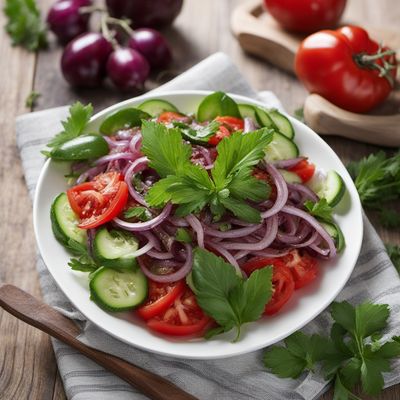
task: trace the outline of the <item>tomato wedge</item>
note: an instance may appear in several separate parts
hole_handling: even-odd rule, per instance
[[[233,132],[244,129],[244,120],[236,117],[226,116],[219,116],[215,118],[215,121],[222,123],[217,133],[211,137],[208,141],[208,143],[215,146],[225,137],[229,137]]]
[[[315,172],[315,165],[309,162],[308,160],[304,159],[288,170],[295,173],[299,176],[303,183],[304,183],[310,180],[313,176]]]
[[[198,305],[194,294],[189,287],[185,284],[184,291],[174,300],[173,304],[162,313],[152,318],[147,321],[147,326],[151,329],[157,332],[173,336],[184,336],[198,334],[202,333],[211,321],[211,320]]]
[[[297,250],[292,250],[291,252],[282,258],[283,263],[289,268],[293,276],[295,284],[295,289],[298,289],[307,285],[311,283],[317,276],[319,271],[318,267],[318,263],[316,259],[312,257],[306,252],[301,252]]]
[[[284,263],[281,258],[261,258],[257,257],[250,260],[241,268],[249,275],[255,270],[263,268],[269,265],[273,265],[273,271],[272,282],[274,290],[272,297],[265,307],[264,314],[269,315],[276,314],[289,300],[294,292],[295,286],[294,280],[290,270]]]
[[[74,212],[78,214],[81,220],[78,226],[83,229],[89,229],[97,227],[105,223],[110,221],[118,215],[126,205],[128,198],[128,188],[126,184],[123,180],[122,174],[115,172],[108,172],[96,176],[91,182],[87,182],[73,187],[67,191],[68,200]]]
[[[156,316],[164,312],[173,304],[177,297],[181,295],[185,288],[185,281],[180,281],[173,283],[160,283],[150,280],[149,281],[149,292],[148,297],[145,303],[141,307],[137,309],[137,313],[144,319],[147,320]]]
[[[188,121],[188,117],[184,115],[174,112],[167,111],[160,114],[157,119],[157,122],[167,124],[171,123],[174,121],[182,122],[186,122]]]

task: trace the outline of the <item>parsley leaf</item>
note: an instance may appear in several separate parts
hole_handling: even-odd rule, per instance
[[[40,16],[40,12],[35,1],[36,0],[6,0],[4,9],[4,13],[8,18],[5,28],[11,39],[13,45],[19,45],[30,51],[35,51],[47,46],[46,32]]]
[[[92,259],[88,256],[82,255],[84,256],[82,256],[78,258],[71,258],[69,263],[68,264],[71,268],[72,270],[84,272],[88,272],[90,273],[96,271],[99,267],[94,263]]]
[[[268,349],[264,357],[264,363],[273,373],[281,377],[289,377],[296,378],[304,371],[313,369],[317,362],[321,362],[326,380],[334,380],[334,399],[340,400],[349,399],[360,399],[351,392],[352,388],[360,383],[364,394],[375,395],[381,391],[384,385],[383,373],[390,371],[390,359],[400,356],[400,337],[395,337],[381,344],[382,332],[386,327],[390,309],[384,304],[363,303],[354,307],[347,302],[334,302],[330,311],[335,321],[331,329],[330,338],[317,335],[307,336],[300,332],[296,332],[285,340],[286,347],[280,346],[274,346]]]
[[[180,242],[186,243],[190,243],[192,242],[192,238],[188,231],[184,228],[178,228],[175,235],[175,239]]]
[[[35,107],[37,99],[42,95],[40,93],[35,91],[31,91],[31,92],[26,99],[25,104],[26,107],[30,109]]]
[[[269,197],[270,187],[263,181],[258,180],[251,175],[253,166],[257,164],[264,156],[264,149],[271,140],[272,134],[266,128],[251,132],[244,135],[238,132],[221,141],[217,148],[219,153],[211,172],[211,178],[205,169],[190,162],[191,146],[184,142],[178,129],[169,129],[165,126],[154,122],[144,121],[142,132],[143,140],[142,151],[149,159],[149,165],[156,170],[162,178],[149,189],[146,199],[151,206],[160,207],[169,202],[180,205],[176,211],[176,215],[183,216],[201,211],[205,206],[209,205],[215,220],[220,219],[227,209],[236,216],[250,222],[259,222],[261,218],[258,210],[247,204],[246,200],[260,201]]]
[[[124,217],[128,219],[131,218],[136,218],[141,221],[147,221],[151,218],[151,214],[147,208],[145,207],[138,206],[136,207],[131,207],[124,212]]]
[[[388,244],[386,244],[386,249],[389,256],[392,262],[399,273],[400,273],[400,246],[396,245]]]
[[[63,121],[62,123],[64,130],[56,135],[47,145],[48,147],[52,148],[60,146],[66,142],[75,138],[83,134],[86,127],[91,117],[93,112],[93,108],[91,104],[85,106],[79,102],[75,102],[69,109],[69,115],[66,121]]]
[[[207,335],[209,337],[214,334],[218,334],[223,332],[227,332],[234,328],[237,330],[235,341],[239,340],[241,326],[245,323],[254,321],[260,318],[264,310],[266,304],[269,300],[272,294],[272,269],[268,267],[254,271],[246,281],[237,275],[233,266],[227,263],[221,258],[205,250],[197,248],[194,253],[194,257],[192,275],[196,298],[200,307],[221,326],[215,329]]]
[[[308,200],[304,203],[304,207],[308,210],[310,214],[323,221],[331,222],[333,219],[332,215],[333,209],[328,203],[326,199],[322,197],[322,199],[315,203],[309,200]]]
[[[180,122],[175,121],[172,126],[179,128],[183,135],[186,139],[194,142],[195,143],[200,142],[204,143],[208,143],[208,141],[218,130],[221,124],[217,121],[213,121],[208,124],[204,126],[199,125],[197,128],[192,128],[187,124]]]
[[[371,154],[357,162],[353,162],[348,165],[348,169],[353,178],[363,206],[380,208],[383,198],[385,201],[398,199],[400,195],[400,151],[392,157],[389,157],[382,151],[375,154]]]

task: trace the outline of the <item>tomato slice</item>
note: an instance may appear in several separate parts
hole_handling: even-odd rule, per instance
[[[188,120],[188,117],[184,115],[175,112],[171,112],[167,111],[160,114],[157,119],[157,122],[161,123],[168,124],[174,121],[185,122],[189,121]]]
[[[185,288],[185,281],[180,281],[172,283],[160,283],[150,280],[149,281],[149,292],[148,297],[145,303],[141,307],[137,309],[137,313],[144,319],[147,320],[156,316],[164,312],[173,304],[177,297],[182,294]]]
[[[296,173],[301,179],[303,183],[304,183],[310,180],[313,176],[315,172],[315,165],[309,162],[308,160],[304,159],[288,170],[292,172]]]
[[[256,166],[253,170],[252,174],[255,178],[259,180],[263,180],[270,185],[271,189],[271,192],[269,198],[270,200],[275,201],[277,196],[277,191],[276,186],[271,176],[265,171],[257,167]]]
[[[295,286],[294,280],[290,270],[283,262],[281,257],[277,258],[261,258],[257,257],[250,260],[241,268],[249,275],[255,270],[263,268],[268,265],[273,265],[273,271],[272,282],[274,290],[272,297],[265,307],[264,314],[271,315],[276,314],[289,300],[294,292]]]
[[[108,172],[96,176],[93,181],[84,183],[71,188],[66,192],[72,209],[78,214],[81,220],[78,226],[83,229],[89,229],[97,227],[105,223],[110,221],[118,215],[126,205],[128,198],[128,188],[126,184],[123,180],[122,174],[115,172]]]
[[[290,270],[293,276],[295,284],[295,289],[298,289],[307,285],[311,283],[317,276],[319,271],[317,259],[316,259],[305,252],[301,252],[297,250],[293,250],[288,254],[281,259],[284,263]]]
[[[234,132],[234,131],[243,130],[244,128],[244,120],[240,118],[228,116],[219,116],[215,118],[215,121],[217,121],[227,126],[230,130]]]
[[[221,125],[219,128],[219,129],[216,134],[211,137],[208,141],[208,143],[214,146],[216,146],[223,138],[228,137],[229,137],[231,133],[228,128],[224,127],[226,126]]]
[[[151,329],[157,332],[173,336],[184,336],[202,333],[211,321],[211,320],[197,304],[195,296],[188,286],[185,284],[184,291],[174,300],[173,304],[162,313],[152,318],[147,321],[147,326]]]

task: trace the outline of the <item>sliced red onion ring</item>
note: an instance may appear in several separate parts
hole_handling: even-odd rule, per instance
[[[134,252],[128,255],[131,257],[138,257],[145,254],[151,249],[154,247],[152,243],[150,242],[148,242],[148,243]]]
[[[129,148],[131,152],[135,154],[139,154],[140,153],[141,141],[142,138],[140,134],[136,134],[131,140],[129,144]]]
[[[264,221],[267,229],[263,238],[261,241],[254,243],[247,243],[233,242],[229,243],[229,242],[220,243],[220,246],[228,250],[245,250],[256,251],[263,250],[269,246],[275,239],[277,234],[278,228],[278,218],[275,214],[272,217]]]
[[[309,244],[309,248],[313,250],[317,253],[325,257],[331,258],[330,254],[329,256],[330,250],[328,249],[322,249],[315,244],[311,244],[310,246]]]
[[[204,231],[203,227],[198,218],[197,218],[193,214],[189,215],[185,218],[186,220],[194,231],[196,233],[198,245],[200,248],[204,248]]]
[[[189,223],[183,218],[173,216],[169,216],[168,219],[172,224],[178,227],[188,227],[189,225]]]
[[[319,201],[319,197],[308,187],[302,184],[296,183],[288,183],[287,185],[289,189],[289,190],[296,191],[302,194],[303,199],[304,201],[304,197],[315,202]]]
[[[187,244],[184,245],[186,252],[185,256],[186,260],[182,267],[176,271],[170,274],[164,275],[158,275],[151,272],[144,263],[142,259],[138,259],[142,272],[149,278],[154,281],[162,283],[166,283],[178,281],[178,280],[182,279],[188,275],[192,267],[193,261],[192,247]]]
[[[319,234],[322,238],[327,244],[329,248],[329,257],[331,258],[336,255],[336,248],[333,240],[326,230],[322,227],[318,221],[312,216],[304,211],[292,206],[287,205],[283,207],[282,212],[300,217],[310,224]]]
[[[236,229],[234,229],[223,232],[219,230],[211,228],[206,226],[204,229],[205,234],[209,236],[217,237],[222,238],[240,238],[240,237],[249,235],[253,233],[262,227],[262,224],[253,224],[252,226]]]
[[[172,253],[168,252],[160,252],[153,250],[149,250],[151,251],[148,251],[147,255],[153,258],[161,260],[165,260],[173,258],[174,256]]]
[[[253,256],[268,257],[274,258],[277,257],[281,257],[287,255],[290,251],[290,249],[279,250],[275,249],[266,249],[266,250],[251,252],[252,257]]]
[[[319,236],[319,234],[315,229],[314,231],[310,237],[305,241],[301,243],[296,244],[292,244],[292,247],[296,248],[307,247],[311,245],[315,244],[315,243]]]
[[[101,157],[95,161],[94,165],[100,165],[111,162],[111,161],[122,160],[128,160],[132,161],[134,160],[134,156],[130,153],[119,152],[119,153],[110,154],[105,156]]]
[[[169,202],[164,208],[160,214],[154,218],[148,221],[144,222],[139,222],[133,223],[121,220],[118,217],[114,218],[113,222],[120,227],[129,231],[137,232],[149,230],[161,224],[168,216],[172,208],[172,206]]]
[[[102,166],[98,166],[91,168],[84,172],[77,178],[76,183],[76,184],[80,184],[84,182],[88,179],[90,180],[91,179],[104,171],[105,167],[105,165],[100,165]]]
[[[151,231],[147,230],[147,231],[136,232],[139,234],[145,237],[148,241],[149,242],[153,244],[154,249],[158,250],[156,251],[161,251],[161,244],[159,240]]]
[[[276,161],[273,163],[275,167],[281,169],[285,169],[293,167],[299,163],[301,161],[306,159],[306,157],[298,157],[296,158]]]
[[[244,120],[244,128],[243,133],[246,133],[251,132],[257,129],[256,125],[253,119],[248,117],[245,117]]]
[[[148,207],[148,205],[142,196],[137,192],[133,186],[132,181],[133,174],[138,172],[146,167],[148,161],[147,157],[140,157],[135,160],[130,166],[127,170],[125,174],[125,181],[127,184],[129,192],[132,198],[138,203],[147,207]]]
[[[279,212],[286,203],[288,198],[288,189],[287,185],[282,176],[276,168],[270,164],[266,164],[266,170],[271,176],[276,186],[277,194],[276,200],[274,205],[268,210],[260,214],[262,218],[267,218],[272,216]]]

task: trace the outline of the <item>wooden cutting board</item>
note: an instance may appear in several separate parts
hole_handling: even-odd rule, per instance
[[[304,110],[305,121],[313,129],[321,134],[334,134],[378,145],[396,147],[400,146],[400,86],[398,82],[395,89],[388,100],[372,114],[358,114],[349,112],[339,108],[316,94],[309,95],[305,101]],[[274,19],[267,13],[260,0],[251,0],[235,8],[231,18],[231,27],[242,48],[249,53],[255,55],[288,72],[294,74],[294,58],[300,43],[305,35],[290,33],[282,29]],[[400,31],[391,31],[380,28],[364,26],[375,40],[382,42],[392,48],[397,50],[397,58],[400,59]]]

